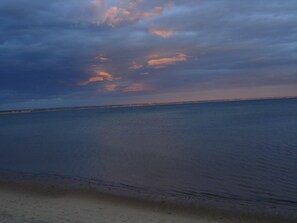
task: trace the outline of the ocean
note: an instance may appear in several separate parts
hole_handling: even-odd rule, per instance
[[[297,99],[279,99],[277,100],[266,100],[198,103],[112,108],[25,113],[0,115],[0,176],[29,177],[33,179],[67,179],[74,184],[80,182],[81,187],[92,187],[99,191],[130,196],[210,207],[244,210],[295,217],[297,212]]]

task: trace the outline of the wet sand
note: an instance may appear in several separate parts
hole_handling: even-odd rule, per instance
[[[128,222],[135,223],[140,222],[147,223],[145,222],[184,223],[190,223],[194,222],[199,223],[215,223],[220,222],[225,223],[266,222],[291,222],[287,220],[266,218],[257,216],[249,216],[219,211],[196,209],[161,203],[148,202],[139,200],[83,191],[68,191],[52,188],[0,182],[0,223],[53,223],[78,222],[94,223],[92,222],[109,223]]]

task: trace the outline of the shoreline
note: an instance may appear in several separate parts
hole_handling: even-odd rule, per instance
[[[30,182],[18,181],[10,181],[0,179],[0,222],[7,223],[13,223],[22,222],[29,223],[44,222],[48,223],[81,222],[116,222],[165,222],[181,222],[190,223],[195,222],[202,223],[211,222],[215,223],[220,222],[224,223],[229,222],[248,223],[246,222],[264,223],[297,222],[293,219],[286,219],[279,217],[253,215],[215,209],[200,208],[166,203],[162,202],[147,201],[142,199],[123,197],[89,190],[77,189],[66,189],[44,184],[38,184]]]

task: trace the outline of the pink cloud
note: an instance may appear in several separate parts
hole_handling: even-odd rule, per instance
[[[134,61],[132,62],[131,63],[129,67],[130,70],[137,70],[142,68],[143,66],[143,65],[138,63]]]
[[[113,83],[109,83],[111,84],[106,84],[104,88],[105,91],[110,92],[116,91],[117,87],[117,85]]]
[[[112,27],[115,27],[121,24],[129,22],[136,22],[140,20],[151,18],[161,14],[165,9],[169,7],[169,3],[161,6],[157,6],[147,11],[143,10],[140,6],[143,0],[138,0],[130,1],[118,0],[113,6],[108,6],[104,0],[97,0],[92,4],[99,9],[99,24],[105,24]]]
[[[97,59],[101,62],[107,62],[112,60],[110,59],[104,55],[102,54],[101,54],[95,58]]]
[[[149,33],[153,35],[159,36],[165,38],[167,38],[171,36],[175,33],[173,30],[164,30],[156,29],[153,29],[149,30]]]
[[[113,81],[112,80],[114,79],[112,75],[113,74],[111,74],[107,72],[97,70],[95,71],[98,76],[103,78],[103,80]]]
[[[186,54],[181,53],[171,57],[167,57],[155,58],[148,60],[147,65],[154,68],[161,68],[168,67],[166,66],[177,64],[175,63],[186,61],[188,57]]]
[[[131,84],[127,86],[122,90],[125,92],[139,92],[144,91],[149,89],[143,84],[141,83],[134,83],[132,84]]]
[[[96,70],[95,71],[96,75],[90,77],[85,81],[79,83],[79,85],[83,86],[88,85],[95,82],[104,81],[112,81],[114,79],[112,75],[113,74],[111,74],[107,72]]]

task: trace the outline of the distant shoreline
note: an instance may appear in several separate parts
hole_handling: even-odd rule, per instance
[[[104,105],[84,106],[62,107],[44,108],[24,109],[2,110],[0,110],[0,115],[3,114],[14,114],[25,113],[42,112],[55,111],[76,110],[87,110],[103,108],[118,108],[139,107],[153,106],[168,105],[176,105],[189,104],[208,103],[212,103],[233,102],[238,102],[253,101],[274,100],[297,99],[297,95],[296,97],[284,97],[274,98],[276,97],[270,98],[260,98],[238,99],[226,99],[210,100],[188,101],[163,102],[149,103],[144,103],[126,104]]]

